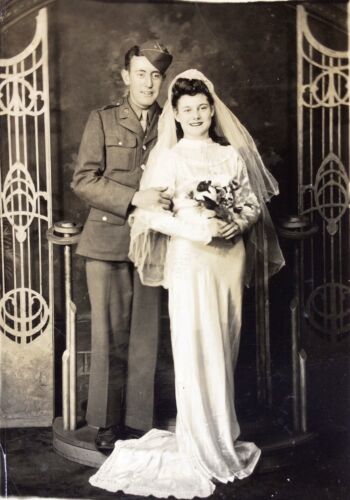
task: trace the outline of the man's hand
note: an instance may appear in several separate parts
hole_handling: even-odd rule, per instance
[[[162,208],[166,210],[170,210],[172,202],[172,198],[171,193],[167,192],[168,188],[166,187],[156,187],[138,191],[136,192],[131,202],[132,205],[138,208],[144,208],[144,209],[157,207]]]

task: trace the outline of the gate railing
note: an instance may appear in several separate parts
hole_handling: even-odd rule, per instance
[[[52,244],[47,242],[45,233],[52,223],[51,167],[47,21],[47,9],[40,9],[36,19],[36,31],[32,42],[20,53],[8,59],[0,59],[0,123],[1,131],[0,184],[0,264],[1,268],[0,289],[0,312],[1,406],[0,419],[5,425],[44,425],[52,421],[53,407],[53,270]]]
[[[304,312],[304,327],[324,341],[334,345],[350,336],[350,244],[349,145],[349,116],[350,104],[349,51],[337,51],[325,46],[314,37],[309,27],[307,11],[301,6],[297,6],[298,39],[298,93],[297,97],[298,113],[298,206],[299,214],[309,216],[312,223],[316,223],[320,229],[315,236],[303,244],[300,257],[301,273],[301,301]]]

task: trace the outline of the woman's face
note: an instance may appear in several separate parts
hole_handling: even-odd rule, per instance
[[[183,132],[185,138],[192,139],[204,139],[209,137],[209,130],[214,113],[214,109],[209,103],[207,96],[203,94],[197,94],[193,96],[184,95],[179,98],[175,112],[175,119],[181,125]]]

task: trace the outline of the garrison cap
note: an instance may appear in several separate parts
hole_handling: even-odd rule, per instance
[[[139,46],[140,50],[140,56],[144,56],[163,74],[171,64],[173,58],[166,47],[160,43],[156,40],[151,40],[146,42]]]

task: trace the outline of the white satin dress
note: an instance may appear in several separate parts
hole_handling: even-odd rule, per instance
[[[219,181],[224,184],[233,179],[239,184],[238,195],[243,207],[241,213],[235,215],[242,232],[258,219],[259,205],[251,189],[245,165],[232,146],[222,146],[210,140],[198,140],[182,139],[165,155],[157,177],[157,186],[168,186],[174,193],[174,216],[165,212],[144,214],[152,228],[170,236],[166,259],[164,284],[169,290],[169,312],[171,324],[171,338],[174,362],[177,411],[176,432],[153,429],[138,440],[118,441],[112,453],[97,472],[89,479],[92,485],[114,492],[120,490],[130,494],[165,498],[172,495],[178,498],[208,497],[214,492],[216,481],[225,483],[250,476],[259,458],[261,452],[254,443],[238,441],[240,430],[236,415],[234,401],[234,369],[239,347],[245,255],[245,250],[242,238],[235,242],[212,238],[206,214],[187,195],[203,180]]]

